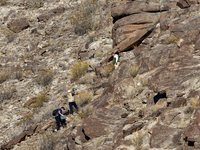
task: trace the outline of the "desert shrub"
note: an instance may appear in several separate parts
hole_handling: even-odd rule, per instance
[[[93,80],[93,78],[91,74],[86,74],[86,75],[79,79],[78,83],[81,84],[92,84]]]
[[[57,137],[53,134],[49,132],[46,132],[46,133],[42,135],[38,141],[38,145],[40,150],[54,150],[57,143]]]
[[[101,71],[100,71],[103,76],[108,77],[111,75],[114,69],[114,65],[112,64],[108,64],[107,66],[101,69]]]
[[[5,100],[10,100],[13,96],[16,91],[16,87],[14,86],[10,86],[12,87],[5,88],[5,89],[1,91],[0,96],[0,103],[1,103]]]
[[[54,75],[54,72],[50,69],[44,68],[46,69],[42,69],[37,72],[37,77],[35,79],[36,82],[40,85],[46,86],[50,84],[53,79]]]
[[[191,98],[191,100],[190,104],[186,109],[184,112],[185,114],[192,113],[193,113],[197,106],[197,105],[199,98],[200,97],[195,97],[197,98]]]
[[[44,0],[30,0],[32,1],[27,1],[27,6],[30,8],[37,8],[35,9],[42,7],[43,7],[44,3]]]
[[[78,93],[76,101],[78,106],[82,107],[89,103],[91,101],[94,94],[94,92],[92,91],[88,92],[82,91]]]
[[[80,77],[86,74],[87,70],[89,66],[87,62],[85,61],[78,61],[77,63],[73,65],[70,69],[71,75],[71,81],[75,81],[79,80]]]
[[[21,119],[19,119],[21,120],[17,122],[16,125],[26,124],[28,122],[33,118],[33,114],[31,113],[29,113],[26,115]]]
[[[179,38],[179,37],[172,35],[171,35],[165,39],[164,43],[167,44],[172,44],[176,42]]]
[[[82,119],[84,119],[88,117],[93,114],[94,110],[92,109],[88,109],[80,111],[77,112],[78,116]]]
[[[97,0],[88,0],[86,1],[82,1],[77,9],[73,11],[73,15],[70,18],[71,24],[72,24],[74,28],[74,32],[79,35],[82,35],[86,33],[90,30],[95,30],[95,29],[97,25],[97,21],[95,20],[99,20],[95,17],[97,17],[96,12],[98,10],[99,6],[99,1]]]
[[[2,83],[11,77],[11,71],[7,69],[5,69],[1,71],[0,74],[0,83]]]
[[[47,95],[47,91],[45,90],[42,91],[42,92],[37,95],[37,98],[34,103],[29,106],[29,108],[35,108],[33,109],[41,108],[44,104],[45,101],[46,103],[49,98]]]
[[[136,65],[134,65],[134,66],[130,68],[129,72],[129,76],[133,78],[135,78],[139,72],[139,67]]]
[[[14,69],[13,75],[15,76],[13,77],[19,80],[23,77],[23,68],[19,65],[17,65]]]
[[[142,148],[143,140],[143,136],[139,131],[138,134],[134,139],[133,137],[132,142],[135,148],[135,150],[141,150]]]

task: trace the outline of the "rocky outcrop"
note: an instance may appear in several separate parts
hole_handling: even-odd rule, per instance
[[[23,30],[29,27],[30,26],[26,19],[22,18],[20,19],[14,19],[10,21],[7,25],[8,28],[15,33],[21,32]]]

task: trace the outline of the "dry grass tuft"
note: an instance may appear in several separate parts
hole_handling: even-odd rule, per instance
[[[114,65],[112,64],[108,64],[106,67],[102,68],[100,72],[101,72],[102,75],[108,78],[112,73],[114,69]]]
[[[97,20],[99,19],[95,18],[98,16],[96,14],[99,9],[100,5],[98,0],[86,0],[88,1],[83,1],[79,4],[79,8],[73,11],[73,15],[70,18],[71,24],[73,25],[75,33],[79,35],[82,35],[88,32],[88,31],[92,31],[96,29],[97,25]]]
[[[82,107],[86,105],[91,101],[94,94],[94,92],[92,91],[88,92],[82,91],[78,93],[77,97],[76,102],[79,107]]]
[[[11,71],[7,69],[5,69],[1,71],[0,74],[0,83],[2,83],[11,77]]]
[[[12,87],[5,88],[5,89],[1,91],[0,96],[0,103],[1,103],[5,100],[10,100],[13,96],[16,91],[16,87],[14,86],[10,86]]]
[[[94,113],[94,110],[92,109],[87,109],[84,111],[85,110],[79,111],[77,112],[78,116],[82,119],[88,118],[88,117]]]
[[[37,74],[37,77],[35,79],[36,82],[40,85],[46,86],[50,84],[53,79],[54,75],[53,71],[51,69],[45,68],[40,70],[39,70]]]
[[[173,35],[171,35],[165,39],[164,43],[167,44],[172,44],[179,40],[180,37],[177,37]]]
[[[129,77],[135,78],[139,72],[139,67],[136,65],[134,65],[134,66],[130,68],[129,73]]]
[[[133,140],[132,138],[132,142],[135,148],[135,150],[141,150],[142,148],[143,140],[143,136],[141,132],[138,132],[138,134]]]
[[[191,98],[190,107],[189,105],[185,111],[185,114],[192,113],[193,113],[196,108],[198,103],[199,97],[198,96],[195,98]]]
[[[85,61],[78,61],[77,63],[73,65],[70,69],[71,75],[71,81],[73,82],[74,81],[78,81],[80,77],[84,76],[86,73],[89,66],[89,64]]]

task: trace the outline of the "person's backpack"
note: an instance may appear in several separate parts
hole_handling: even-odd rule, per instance
[[[52,115],[55,116],[58,110],[59,109],[55,109],[54,111],[53,109]]]

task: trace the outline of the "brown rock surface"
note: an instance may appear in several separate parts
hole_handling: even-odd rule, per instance
[[[22,18],[20,19],[14,19],[10,21],[7,25],[8,28],[12,31],[16,33],[20,32],[25,29],[29,27],[29,24],[26,19]]]

